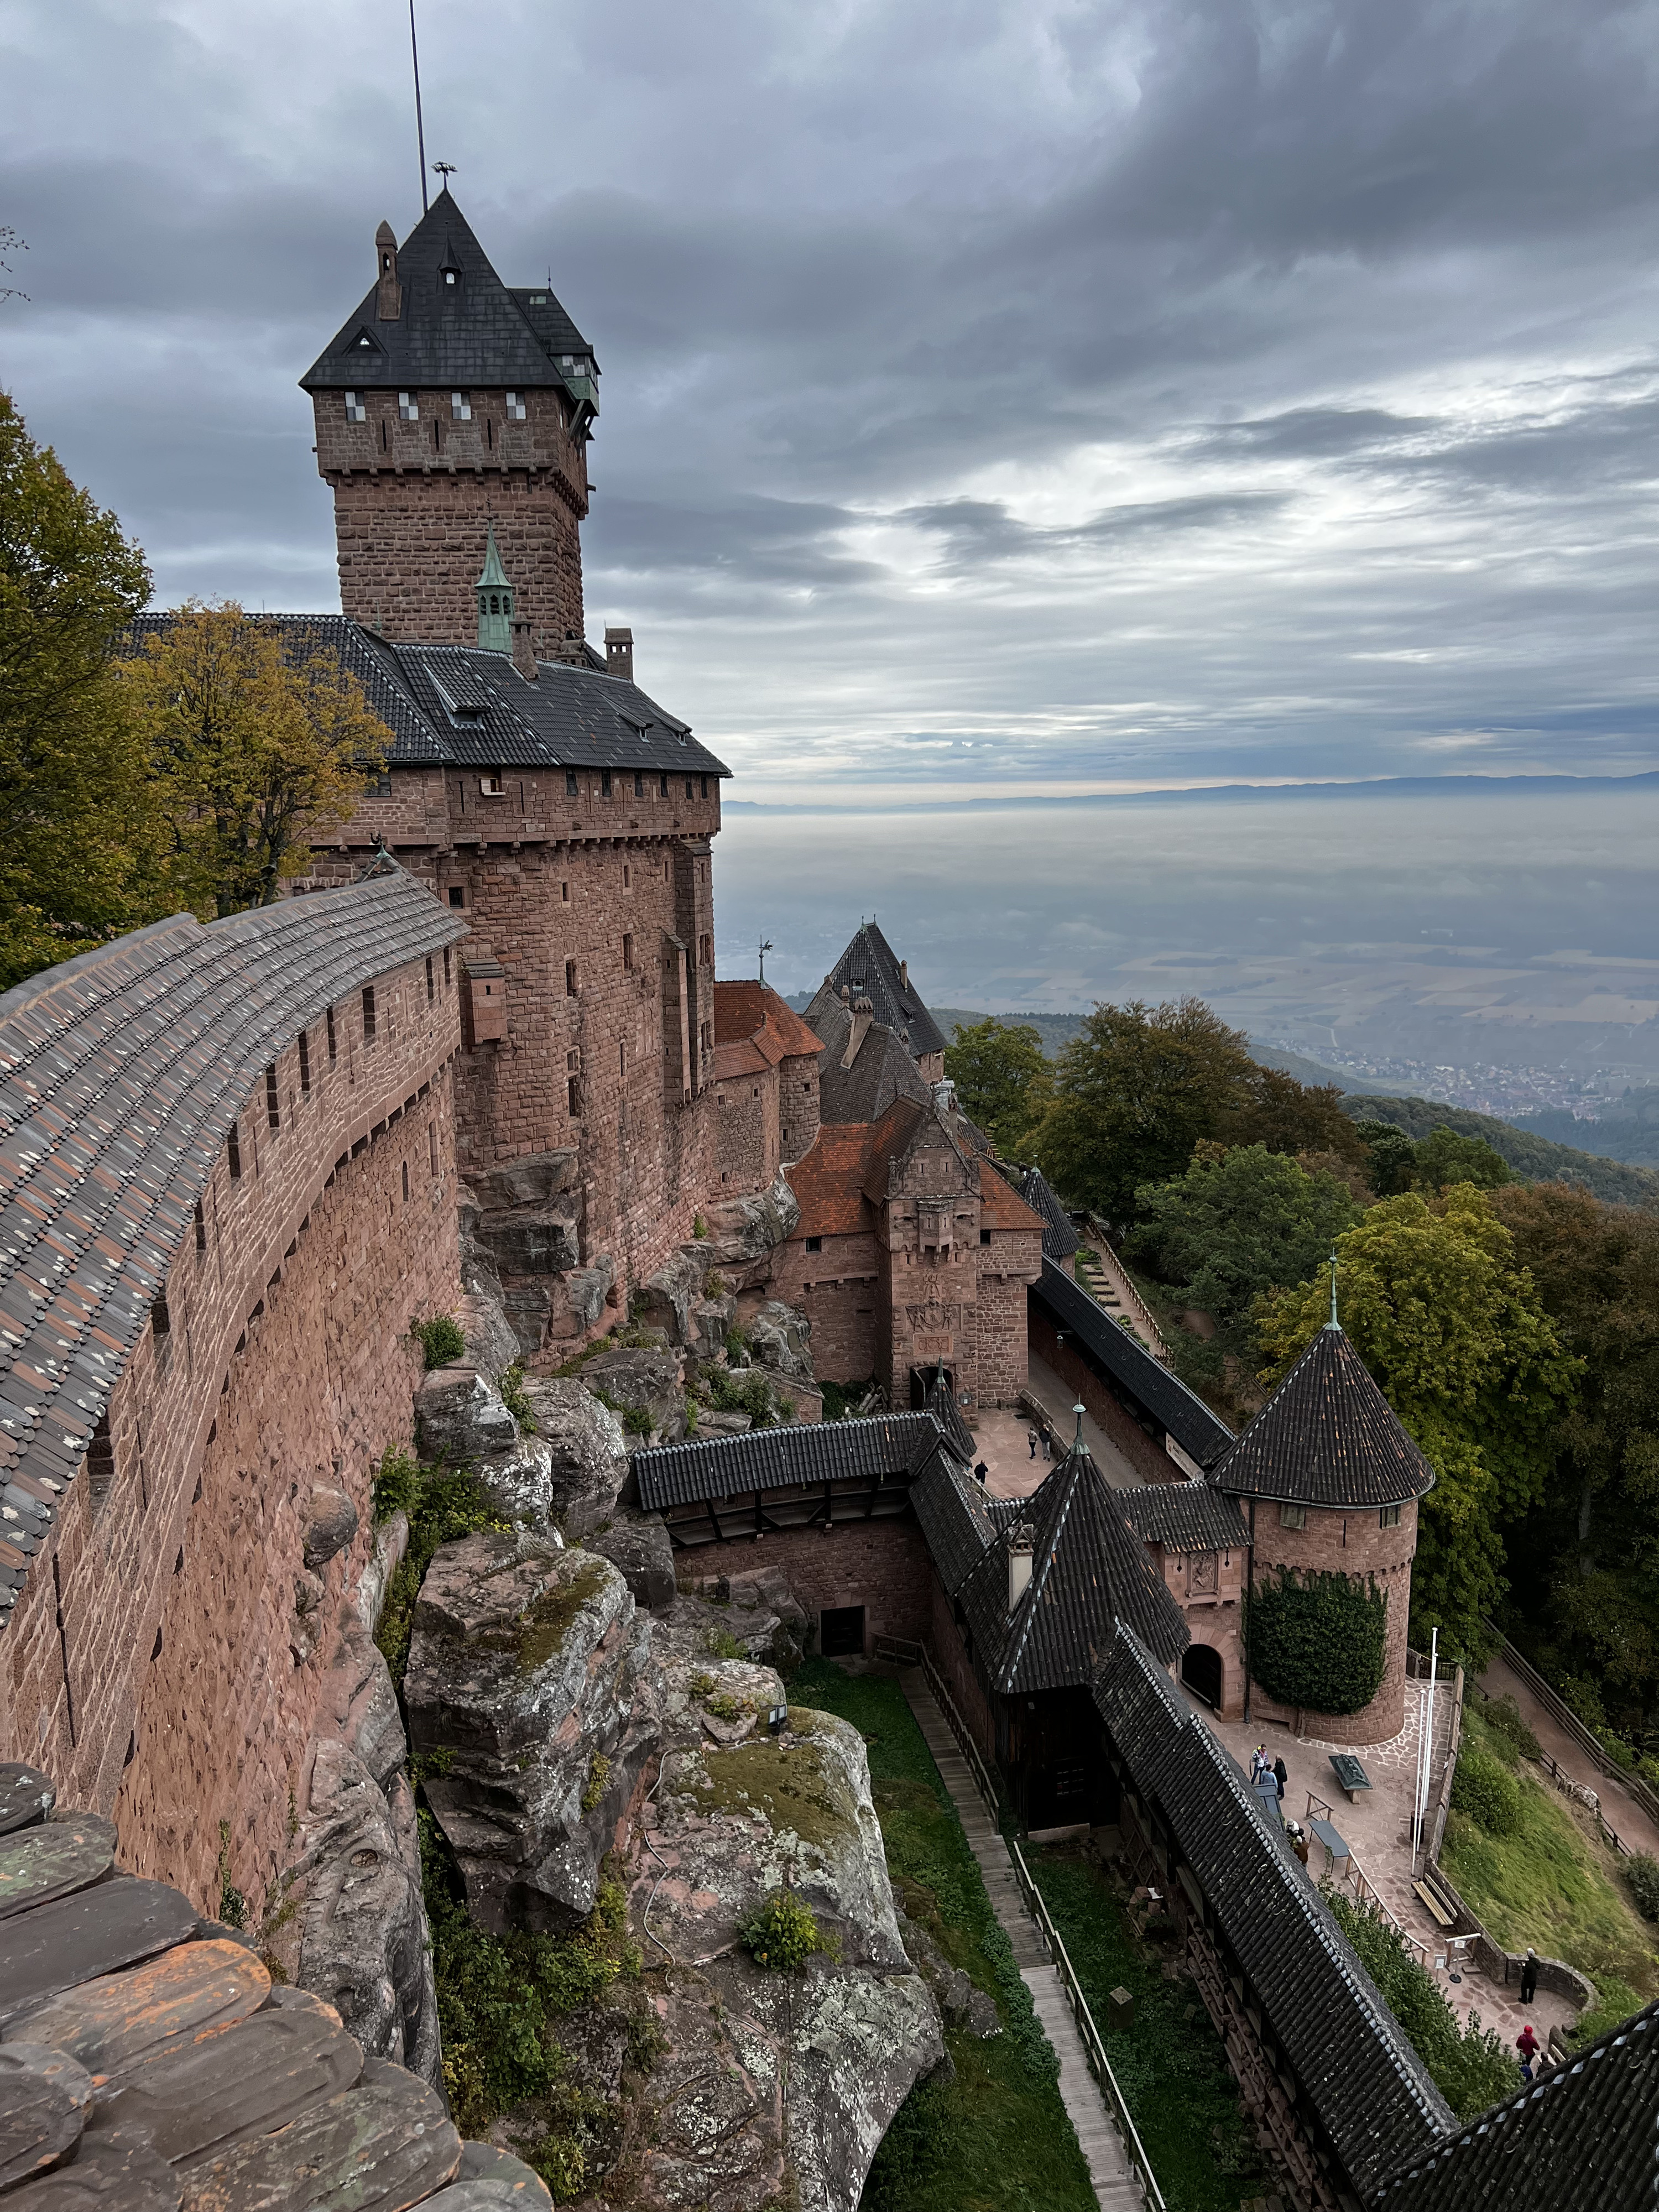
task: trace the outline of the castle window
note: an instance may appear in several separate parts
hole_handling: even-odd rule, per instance
[[[349,422],[362,423],[367,421],[367,412],[363,395],[359,392],[348,390],[344,394],[345,419]]]
[[[331,1006],[326,1012],[326,1031],[328,1056],[331,1066],[336,1062],[337,1056],[337,1036],[334,1011]]]
[[[701,797],[705,799],[708,797],[708,777],[704,774],[701,778]]]
[[[447,890],[447,902],[452,908],[461,909],[465,908],[465,894],[464,886],[458,884],[451,884]]]
[[[1401,1525],[1401,1506],[1397,1503],[1380,1508],[1378,1516],[1378,1527],[1383,1529],[1397,1528]]]
[[[1279,1525],[1285,1528],[1297,1530],[1305,1529],[1307,1523],[1307,1509],[1304,1505],[1283,1502],[1279,1509]]]
[[[601,773],[601,796],[609,799],[612,794],[612,784],[611,773],[608,769]]]
[[[419,420],[419,410],[417,400],[412,392],[400,391],[398,396],[398,415],[401,421],[407,423],[417,423]]]
[[[575,797],[580,795],[580,787],[578,776],[573,769],[567,769],[565,779],[566,796]]]
[[[634,773],[634,795],[637,798],[642,798],[644,794],[644,782],[642,772],[637,769]]]
[[[805,1240],[805,1250],[810,1254],[822,1253],[823,1249],[823,1239],[821,1236],[810,1236]]]
[[[389,770],[381,770],[374,775],[366,788],[366,794],[382,799],[391,798],[392,792],[392,778]]]
[[[196,1203],[194,1212],[195,1247],[199,1252],[207,1249],[207,1232],[203,1206],[199,1199]]]
[[[425,961],[425,975],[427,996],[429,1006],[435,1002],[435,981],[434,963],[432,957],[428,956]]]
[[[375,990],[373,986],[364,988],[362,993],[362,1005],[364,1039],[366,1044],[375,1041],[377,1031],[377,1016]]]
[[[451,949],[447,945],[443,951],[444,971],[444,983],[447,990],[451,985],[453,977]]]
[[[408,1202],[410,1194],[410,1173],[408,1164],[406,1161],[402,1164],[402,1196],[404,1203]]]
[[[239,1138],[239,1124],[234,1121],[230,1127],[228,1139],[228,1172],[232,1178],[240,1178],[242,1171]]]
[[[631,887],[631,868],[628,864],[624,864],[623,870],[623,883],[624,890]]]
[[[505,796],[505,787],[503,775],[498,771],[480,777],[480,789],[483,795],[493,796]]]
[[[153,1334],[158,1338],[170,1334],[170,1315],[166,1296],[164,1292],[151,1304],[151,1322]]]
[[[268,1124],[274,1132],[280,1127],[280,1110],[277,1072],[274,1063],[267,1066],[264,1073]]]
[[[505,396],[505,411],[507,420],[522,421],[526,419],[526,407],[523,394],[509,390]]]
[[[460,282],[460,272],[458,268],[453,265],[445,265],[441,270],[441,280],[444,287],[451,289],[459,289]]]
[[[568,1109],[570,1119],[580,1118],[580,1079],[574,1076],[568,1078]]]
[[[692,799],[695,795],[693,777],[687,776],[685,780],[684,795],[687,799]]]
[[[988,1229],[981,1228],[979,1232],[979,1243],[981,1247],[988,1247],[992,1242],[992,1231]]]
[[[669,778],[665,773],[660,775],[659,781],[659,796],[665,799],[670,796]]]
[[[297,1038],[299,1069],[302,1095],[309,1095],[311,1085],[310,1060],[308,1035],[307,1030],[301,1029]]]
[[[632,970],[635,964],[634,954],[635,940],[632,933],[624,933],[623,939],[623,962],[625,970]]]
[[[451,396],[452,421],[470,421],[471,416],[470,393],[454,390]]]
[[[565,987],[566,995],[573,998],[578,995],[577,974],[577,962],[573,958],[565,961]]]
[[[428,1124],[428,1144],[430,1172],[434,1177],[439,1172],[439,1155],[436,1127],[435,1124]]]
[[[561,882],[562,902],[570,902],[570,887],[568,879]]]

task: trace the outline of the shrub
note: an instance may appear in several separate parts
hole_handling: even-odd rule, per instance
[[[374,1484],[374,1512],[378,1520],[396,1509],[406,1511],[410,1524],[407,1552],[391,1578],[374,1641],[387,1662],[395,1685],[400,1692],[412,1628],[412,1616],[422,1581],[440,1546],[484,1529],[508,1532],[511,1527],[468,1469],[438,1464],[423,1468],[405,1455],[390,1447],[383,1457]]]
[[[800,1970],[809,1957],[826,1948],[814,1914],[790,1891],[772,1892],[759,1909],[739,1929],[739,1938],[752,1954],[757,1965],[772,1972],[788,1973]]]
[[[608,1783],[611,1764],[609,1758],[602,1753],[596,1753],[592,1760],[589,1775],[582,1794],[581,1808],[584,1814],[592,1812],[603,1800]]]
[[[1276,1583],[1263,1582],[1249,1601],[1247,1621],[1250,1669],[1268,1697],[1294,1708],[1336,1716],[1355,1714],[1371,1701],[1382,1682],[1385,1662],[1387,1597],[1371,1579],[1363,1583],[1340,1574],[1283,1571]]]
[[[1478,1708],[1479,1719],[1493,1739],[1492,1747],[1510,1765],[1517,1756],[1536,1760],[1542,1758],[1541,1745],[1522,1718],[1514,1695],[1506,1695],[1501,1698],[1488,1700]]]
[[[522,1364],[515,1362],[498,1377],[497,1387],[503,1401],[525,1434],[536,1434],[538,1428],[532,1404],[525,1390],[525,1374]]]
[[[744,1717],[750,1709],[729,1692],[706,1697],[704,1702],[708,1711],[717,1718],[727,1723],[734,1723]]]
[[[218,1824],[220,1846],[217,1866],[220,1885],[217,1917],[224,1926],[237,1929],[246,1929],[247,1922],[246,1900],[232,1880],[230,1864],[230,1822],[222,1818]]]
[[[653,1424],[649,1413],[643,1408],[631,1407],[625,1409],[622,1416],[623,1428],[626,1432],[647,1437],[652,1434]]]
[[[1659,1922],[1659,1860],[1649,1854],[1638,1853],[1621,1861],[1621,1868],[1638,1911],[1650,1922]]]
[[[698,1242],[706,1240],[708,1234],[707,1224],[700,1212],[695,1214],[692,1225],[692,1237]]]
[[[446,1315],[435,1316],[412,1325],[411,1333],[422,1345],[425,1368],[429,1371],[459,1360],[465,1357],[466,1346],[463,1330],[453,1316]]]
[[[1472,2011],[1464,2029],[1427,1971],[1411,1953],[1400,1932],[1372,1909],[1359,1906],[1340,1891],[1326,1890],[1326,1901],[1409,2040],[1460,2120],[1470,2120],[1519,2087],[1519,2067],[1498,2034],[1481,2027],[1478,2013]],[[1498,1766],[1496,1771],[1514,1788],[1512,1779]]]
[[[744,1660],[747,1656],[744,1647],[726,1630],[716,1629],[709,1632],[705,1640],[705,1649],[711,1656],[722,1661]]]
[[[409,1454],[388,1445],[372,1480],[373,1518],[378,1525],[397,1511],[410,1512],[421,1492],[423,1477],[419,1463]]]
[[[1450,1803],[1490,1835],[1500,1837],[1516,1833],[1521,1820],[1520,1783],[1498,1757],[1473,1742],[1462,1749],[1453,1780]]]

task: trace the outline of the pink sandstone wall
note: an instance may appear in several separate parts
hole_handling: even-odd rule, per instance
[[[1300,1732],[1340,1744],[1373,1745],[1392,1741],[1405,1725],[1406,1664],[1412,1564],[1417,1535],[1416,1505],[1403,1504],[1398,1527],[1382,1528],[1376,1508],[1334,1511],[1308,1510],[1306,1528],[1297,1531],[1280,1526],[1278,1505],[1257,1501],[1255,1510],[1255,1575],[1257,1583],[1282,1567],[1342,1573],[1355,1578],[1373,1577],[1389,1597],[1386,1655],[1382,1684],[1376,1698],[1358,1713],[1346,1717],[1302,1712]],[[1252,1692],[1252,1712],[1295,1726],[1297,1716],[1268,1699],[1257,1686]],[[1248,1519],[1250,1504],[1241,1500]]]

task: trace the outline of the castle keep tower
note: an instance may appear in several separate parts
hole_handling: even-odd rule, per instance
[[[579,525],[588,511],[586,447],[598,406],[593,353],[548,286],[512,289],[502,283],[447,188],[400,247],[384,222],[376,234],[377,281],[301,381],[314,404],[319,471],[333,489],[343,612],[393,641],[472,645],[479,637],[477,583],[491,527],[532,652],[554,659],[584,629]]]

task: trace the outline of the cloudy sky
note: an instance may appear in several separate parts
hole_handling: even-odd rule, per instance
[[[429,156],[454,161],[456,195],[507,282],[551,276],[605,369],[587,544],[589,623],[633,623],[642,679],[731,758],[750,799],[1074,792],[1219,781],[1546,769],[1616,773],[1659,763],[1653,656],[1659,360],[1654,101],[1659,5],[1547,0],[724,0],[420,3]],[[28,240],[0,316],[0,369],[30,420],[145,544],[163,601],[196,592],[293,608],[335,605],[330,514],[296,379],[366,289],[377,221],[406,230],[418,213],[405,19],[398,0],[0,0],[0,215]]]

